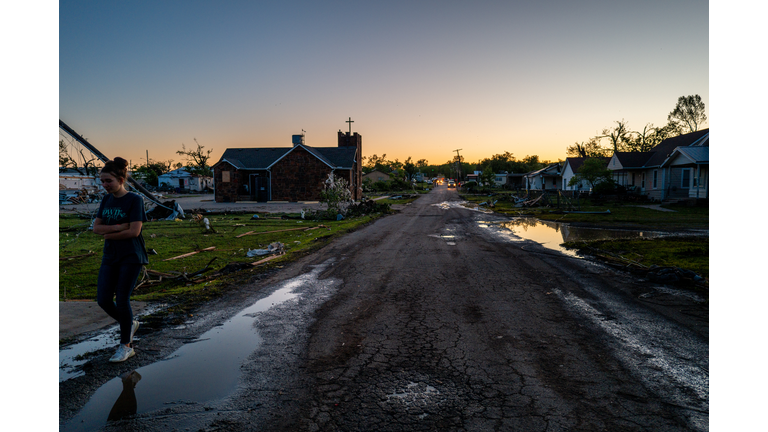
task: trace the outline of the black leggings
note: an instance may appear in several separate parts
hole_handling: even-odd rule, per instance
[[[143,264],[129,264],[125,263],[109,264],[102,263],[98,276],[97,289],[97,303],[105,312],[120,324],[121,344],[128,344],[130,340],[133,317],[132,310],[130,304],[130,298]]]

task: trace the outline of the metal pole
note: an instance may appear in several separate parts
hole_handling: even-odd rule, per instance
[[[61,129],[62,129],[90,151],[103,162],[105,163],[110,160],[102,153],[62,121],[61,119],[59,125]],[[160,202],[147,190],[129,175],[127,181],[134,187],[156,204],[160,204]]]

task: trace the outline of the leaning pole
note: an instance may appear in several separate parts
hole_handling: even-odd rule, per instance
[[[72,129],[64,122],[60,118],[59,123],[60,128],[62,129],[84,146],[102,162],[106,162],[110,159],[107,157],[80,135]],[[156,204],[160,205],[160,202],[149,191],[136,181],[129,175],[127,181],[136,189]]]

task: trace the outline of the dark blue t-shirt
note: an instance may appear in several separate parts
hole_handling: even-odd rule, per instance
[[[111,193],[106,195],[102,201],[96,217],[101,219],[103,225],[113,225],[139,221],[143,223],[147,221],[143,200],[140,195],[130,192],[118,199]],[[119,240],[105,240],[103,252],[103,263],[112,264],[119,262],[139,264],[148,264],[148,258],[143,237],[140,232],[139,237]]]

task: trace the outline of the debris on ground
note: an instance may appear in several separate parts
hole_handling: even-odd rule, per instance
[[[156,205],[154,208],[146,213],[148,220],[174,220],[186,217],[181,206],[174,200],[170,201],[166,201],[161,204]]]
[[[172,271],[164,272],[143,268],[143,276],[141,280],[134,289],[159,284],[168,280],[179,282],[193,282],[197,283],[216,278],[219,275],[214,275],[206,279],[201,280],[197,277],[211,270],[210,266],[218,257],[214,257],[207,263],[205,267],[192,273],[180,272]],[[150,279],[151,275],[159,278],[157,279]]]
[[[166,259],[162,261],[168,261],[183,258],[194,255],[201,252],[214,250],[217,247],[213,246],[207,248],[196,251],[195,251]]]
[[[216,232],[212,227],[210,222],[208,218],[204,217],[200,214],[199,213],[195,213],[192,217],[194,221],[205,228],[205,232],[208,233],[216,233]]]
[[[249,257],[277,254],[281,254],[285,253],[284,250],[284,244],[279,242],[275,242],[268,245],[267,249],[252,249],[254,250],[249,249],[246,255]]]
[[[312,230],[320,228],[328,228],[323,225],[319,225],[315,227],[308,227],[296,228],[281,230],[261,232],[251,231],[235,236],[238,238],[249,235],[254,235],[274,233],[284,232],[291,231],[300,231],[298,230],[307,231]]]

